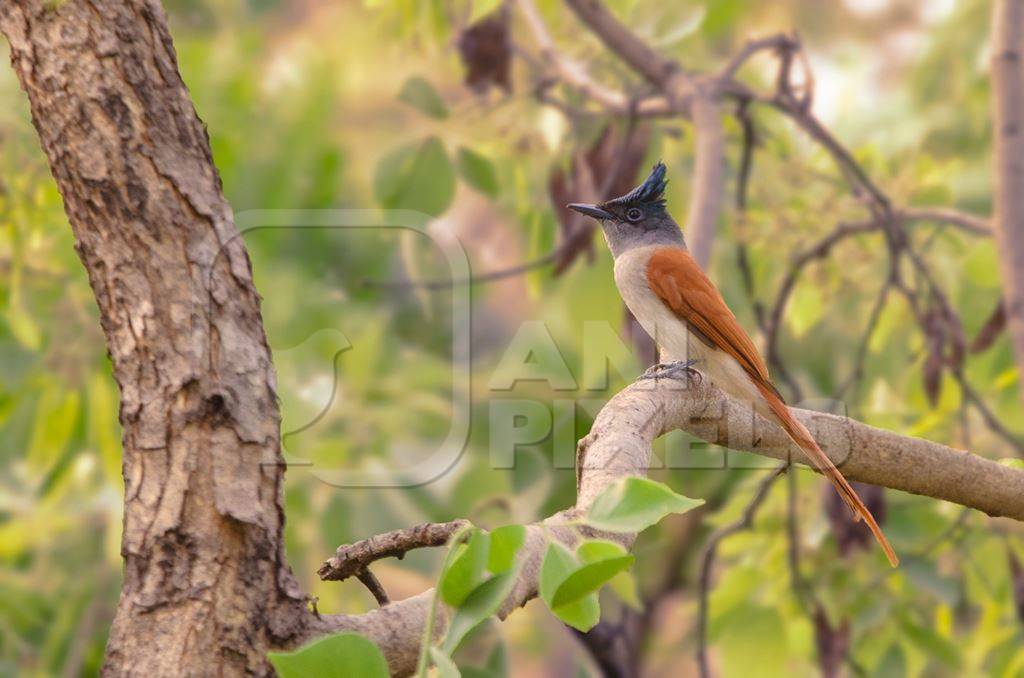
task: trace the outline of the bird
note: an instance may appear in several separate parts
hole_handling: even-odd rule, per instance
[[[863,519],[893,567],[898,565],[897,555],[861,498],[801,422],[795,418],[771,380],[765,361],[711,280],[688,251],[683,232],[665,207],[666,167],[660,160],[641,184],[624,195],[598,204],[570,203],[568,208],[598,220],[614,260],[614,277],[619,293],[629,310],[658,345],[660,363],[643,374],[642,378],[674,378],[695,368],[720,389],[750,406],[760,415],[778,424],[833,486],[858,519]]]

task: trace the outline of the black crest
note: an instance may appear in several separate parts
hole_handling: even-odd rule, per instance
[[[603,203],[602,207],[611,207],[638,204],[651,205],[663,208],[665,203],[663,195],[668,182],[666,178],[666,166],[660,161],[653,167],[651,172],[644,182],[626,194]]]

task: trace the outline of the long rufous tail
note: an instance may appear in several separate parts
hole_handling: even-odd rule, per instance
[[[780,396],[770,385],[756,384],[778,421],[790,437],[807,455],[816,468],[828,478],[842,498],[854,513],[856,519],[863,519],[879,544],[893,567],[898,565],[899,559],[871,513],[842,474],[827,455],[823,452],[806,427],[794,417]]]

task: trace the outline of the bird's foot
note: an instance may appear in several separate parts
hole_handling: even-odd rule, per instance
[[[652,379],[656,380],[666,378],[680,378],[683,374],[690,376],[696,373],[691,367],[697,362],[694,358],[690,360],[656,364],[647,369],[638,379],[638,381]]]

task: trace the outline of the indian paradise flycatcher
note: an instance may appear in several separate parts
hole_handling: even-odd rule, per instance
[[[726,304],[722,296],[688,251],[680,228],[665,209],[666,166],[659,162],[645,181],[628,194],[596,205],[573,203],[567,207],[599,220],[614,260],[614,279],[624,302],[646,332],[658,343],[661,364],[649,371],[650,376],[670,376],[696,364],[701,372],[723,391],[752,406],[759,415],[778,423],[831,483],[859,519],[863,518],[894,567],[899,559],[867,507],[827,455],[821,449],[806,427],[794,417],[771,381],[764,359]]]

